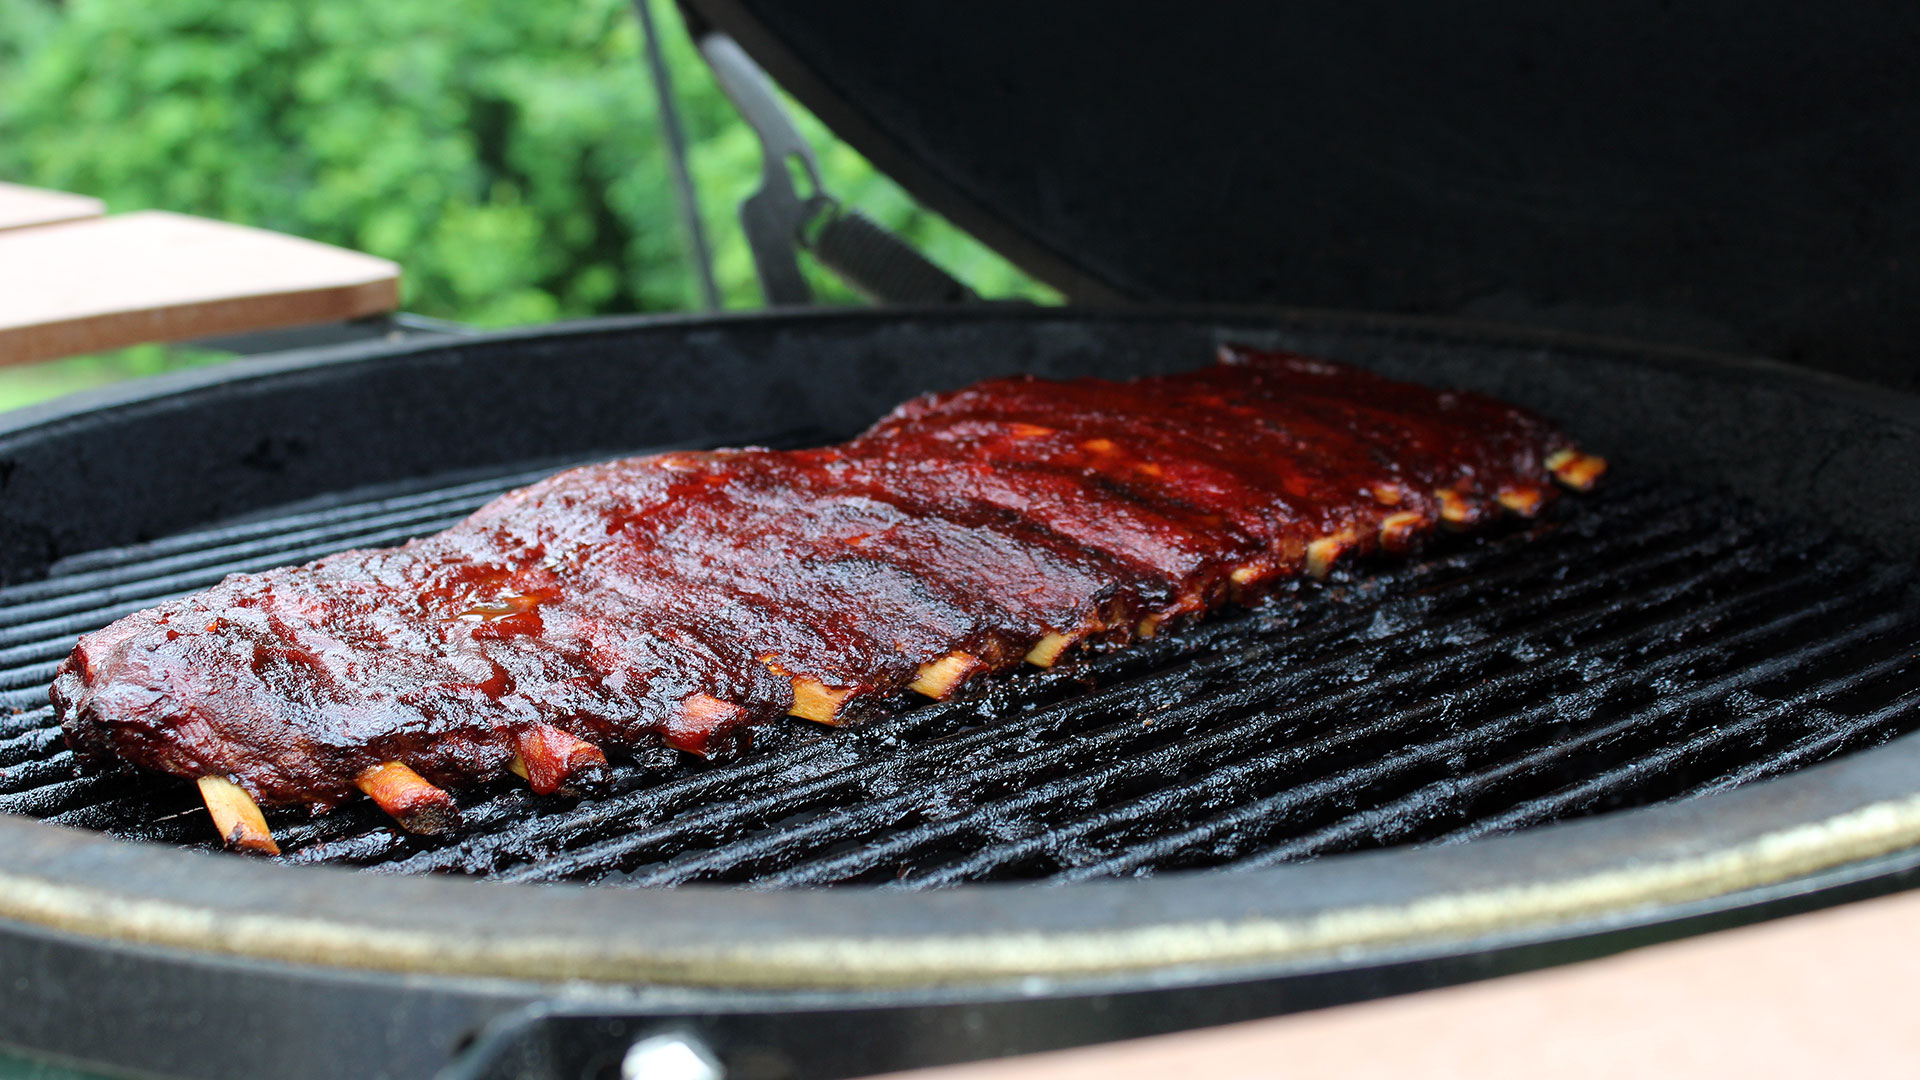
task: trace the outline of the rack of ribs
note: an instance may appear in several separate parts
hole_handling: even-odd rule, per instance
[[[125,618],[79,641],[51,689],[69,742],[84,761],[118,759],[196,780],[225,840],[241,850],[276,851],[258,804],[327,808],[364,793],[411,831],[445,831],[459,820],[447,789],[516,773],[539,793],[590,788],[614,753],[664,744],[710,758],[738,752],[752,728],[786,715],[839,725],[909,690],[942,699],[968,680],[1025,663],[1049,667],[1072,649],[1118,646],[1232,604],[1253,603],[1289,577],[1321,576],[1356,554],[1409,552],[1439,528],[1467,529],[1498,514],[1535,515],[1560,485],[1586,490],[1606,467],[1542,418],[1482,395],[1431,390],[1314,358],[1227,346],[1214,367],[1133,381],[1000,379],[910,401],[849,442],[819,449],[673,452],[577,468],[500,497],[451,529],[392,549],[347,551],[298,567],[229,577],[215,587]]]

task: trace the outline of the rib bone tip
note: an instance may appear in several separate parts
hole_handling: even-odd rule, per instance
[[[743,705],[697,691],[682,701],[678,715],[667,722],[662,729],[663,741],[672,748],[706,757],[723,756],[740,744],[741,729],[748,717],[748,711]]]
[[[1314,540],[1306,545],[1305,568],[1308,574],[1318,580],[1326,580],[1338,559],[1351,547],[1352,539],[1343,533]]]
[[[1403,552],[1409,550],[1424,532],[1432,527],[1433,523],[1426,515],[1417,511],[1401,511],[1386,516],[1381,522],[1379,530],[1381,546],[1391,552]]]
[[[222,776],[201,776],[196,784],[226,847],[236,850],[277,856],[280,851],[265,822],[263,813],[252,797],[242,788]]]
[[[853,695],[853,688],[830,687],[816,680],[803,677],[793,677],[794,705],[788,710],[790,715],[820,723],[834,725],[839,723],[839,712],[845,701]]]
[[[449,794],[426,780],[403,762],[389,761],[364,769],[355,780],[356,786],[408,831],[418,834],[430,835],[447,832],[460,826],[460,811]]]
[[[604,778],[607,760],[599,748],[556,726],[540,723],[517,733],[514,738],[516,751],[507,767],[525,780],[536,793],[542,795],[574,791]]]
[[[936,660],[919,665],[915,677],[908,688],[927,697],[939,700],[947,698],[962,683],[985,666],[976,657],[964,652],[956,651]]]
[[[1524,517],[1533,517],[1538,513],[1544,502],[1544,494],[1536,487],[1506,487],[1499,492],[1497,498],[1501,506],[1511,512]]]
[[[1439,505],[1439,515],[1443,524],[1450,527],[1462,527],[1472,524],[1478,517],[1477,508],[1464,496],[1458,491],[1450,489],[1438,489],[1433,494]]]
[[[1555,452],[1547,457],[1545,464],[1558,482],[1573,490],[1583,492],[1591,490],[1608,468],[1608,464],[1605,459],[1569,447]]]
[[[1044,668],[1053,666],[1064,652],[1077,641],[1073,635],[1057,632],[1051,632],[1042,636],[1025,655],[1026,662]]]

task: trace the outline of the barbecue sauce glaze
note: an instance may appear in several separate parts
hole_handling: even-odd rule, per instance
[[[709,757],[736,751],[749,727],[788,712],[803,685],[825,689],[839,721],[910,684],[922,665],[942,660],[967,677],[1019,664],[1038,641],[1119,644],[1234,601],[1250,601],[1332,555],[1410,548],[1442,521],[1465,526],[1508,507],[1529,514],[1553,491],[1546,459],[1570,441],[1542,418],[1482,396],[1430,390],[1317,359],[1229,347],[1210,369],[1135,381],[1000,379],[907,402],[854,441],[821,449],[676,452],[578,468],[501,497],[446,532],[390,549],[343,552],[300,567],[229,577],[213,588],[128,617],[79,641],[52,690],[70,744],[86,759],[113,757],[187,777],[228,776],[264,803],[327,807],[355,794],[354,777],[372,765],[399,760],[439,785],[462,786],[501,776],[515,753],[515,735],[545,723],[615,751],[665,744]]]

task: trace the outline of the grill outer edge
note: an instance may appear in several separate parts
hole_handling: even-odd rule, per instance
[[[1261,871],[1035,889],[987,886],[912,896],[858,890],[762,893],[690,888],[667,894],[390,879],[315,868],[292,871],[129,844],[13,818],[0,822],[0,917],[21,935],[61,929],[134,948],[154,946],[362,971],[525,972],[532,978],[638,979],[687,985],[839,986],[982,981],[1008,971],[1083,972],[1073,954],[1025,948],[1033,936],[1098,945],[1108,972],[1171,964],[1269,965],[1304,962],[1311,948],[1362,951],[1399,933],[1472,933],[1468,911],[1512,926],[1571,921],[1599,898],[1644,912],[1689,896],[1719,895],[1920,843],[1912,738],[1750,789],[1439,850],[1368,853]],[[1166,323],[1191,336],[1281,343],[1346,359],[1382,349],[1472,349],[1476,365],[1444,365],[1479,382],[1481,350],[1504,350],[1505,389],[1536,390],[1535,360],[1577,366],[1563,396],[1604,387],[1640,370],[1657,376],[1635,394],[1683,381],[1702,396],[1732,395],[1757,410],[1715,446],[1706,471],[1756,497],[1779,492],[1868,531],[1894,553],[1914,551],[1915,475],[1886,463],[1913,460],[1920,443],[1920,401],[1764,361],[1441,321],[1301,312],[1187,309],[1106,313],[989,309],[967,313],[781,312],[719,320],[631,319],[487,336],[448,345],[353,347],[273,358],[107,392],[0,418],[0,476],[9,475],[6,454],[53,434],[78,438],[120,413],[162,413],[240,399],[247,387],[309,382],[327,368],[438,365],[472,376],[488,351],[561,340],[618,342],[622,350],[657,341],[837,342],[884,330],[892,347],[929,332],[1008,330],[1085,337]],[[1827,427],[1788,475],[1759,468],[1746,435],[1806,418],[1805,403]],[[932,951],[982,953],[1000,960],[924,972]],[[1494,895],[1544,881],[1556,886],[1496,905]],[[1598,448],[1633,450],[1630,425]],[[799,950],[770,963],[769,941]]]
[[[774,893],[692,886],[666,892],[390,878],[320,867],[291,869],[174,851],[16,819],[0,819],[0,849],[10,853],[0,877],[0,919],[137,946],[177,948],[261,960],[388,972],[768,989],[974,985],[1036,975],[1068,979],[1190,967],[1269,969],[1421,942],[1441,943],[1676,904],[1769,885],[1920,844],[1920,736],[1907,736],[1881,748],[1723,795],[1570,822],[1451,848],[1371,852],[1258,871],[1052,887],[984,886],[919,896],[863,888]]]
[[[1129,374],[1180,367],[1166,357],[1226,339],[1298,349],[1375,368],[1391,376],[1484,390],[1566,419],[1597,399],[1610,407],[1575,426],[1582,440],[1620,463],[1666,471],[1682,450],[1716,480],[1761,503],[1784,498],[1816,517],[1847,522],[1887,551],[1920,556],[1920,471],[1884,469],[1885,459],[1920,460],[1920,399],[1763,359],[1462,321],[1279,309],[1176,307],[1111,311],[984,306],[976,309],[771,311],[711,317],[628,317],[438,341],[365,344],[281,354],[106,388],[0,416],[0,580],[28,580],[59,556],[130,542],[309,495],[429,473],[450,466],[425,433],[455,424],[446,399],[510,415],[558,377],[582,386],[581,407],[520,418],[485,444],[501,462],[536,456],[529,439],[567,442],[542,452],[579,455],[695,437],[725,441],[764,429],[758,414],[805,412],[825,430],[851,432],[910,394],[1022,370],[1061,376],[1103,369]],[[160,479],[191,467],[206,477],[204,487],[159,494]],[[121,500],[74,500],[71,483],[121,488]],[[1753,452],[1752,437],[1768,433],[1789,437],[1792,451]],[[1641,423],[1640,413],[1684,416],[1681,429]]]

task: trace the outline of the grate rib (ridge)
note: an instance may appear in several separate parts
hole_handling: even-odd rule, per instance
[[[1213,866],[1253,866],[1395,843],[1450,843],[1621,806],[1708,793],[1766,778],[1920,727],[1920,633],[1911,574],[1882,566],[1829,534],[1713,496],[1651,483],[1615,483],[1594,498],[1566,501],[1548,520],[1482,538],[1445,540],[1416,561],[1378,563],[1331,587],[1305,585],[1255,610],[1160,636],[1127,650],[994,680],[944,704],[902,699],[896,713],[833,733],[796,721],[766,728],[753,755],[711,766],[662,750],[615,763],[609,792],[584,801],[540,796],[510,782],[459,793],[467,827],[456,837],[408,837],[369,807],[272,815],[285,862],[334,862],[392,873],[454,872],[512,880],[663,886],[702,881],[774,887],[861,883],[923,888],[997,879],[1075,880]],[[67,558],[45,580],[0,589],[0,811],[207,851],[217,846],[190,784],[127,772],[78,773],[46,706],[46,683],[79,632],[225,576],[437,530],[501,491],[551,473],[551,466],[342,497],[130,547]]]

